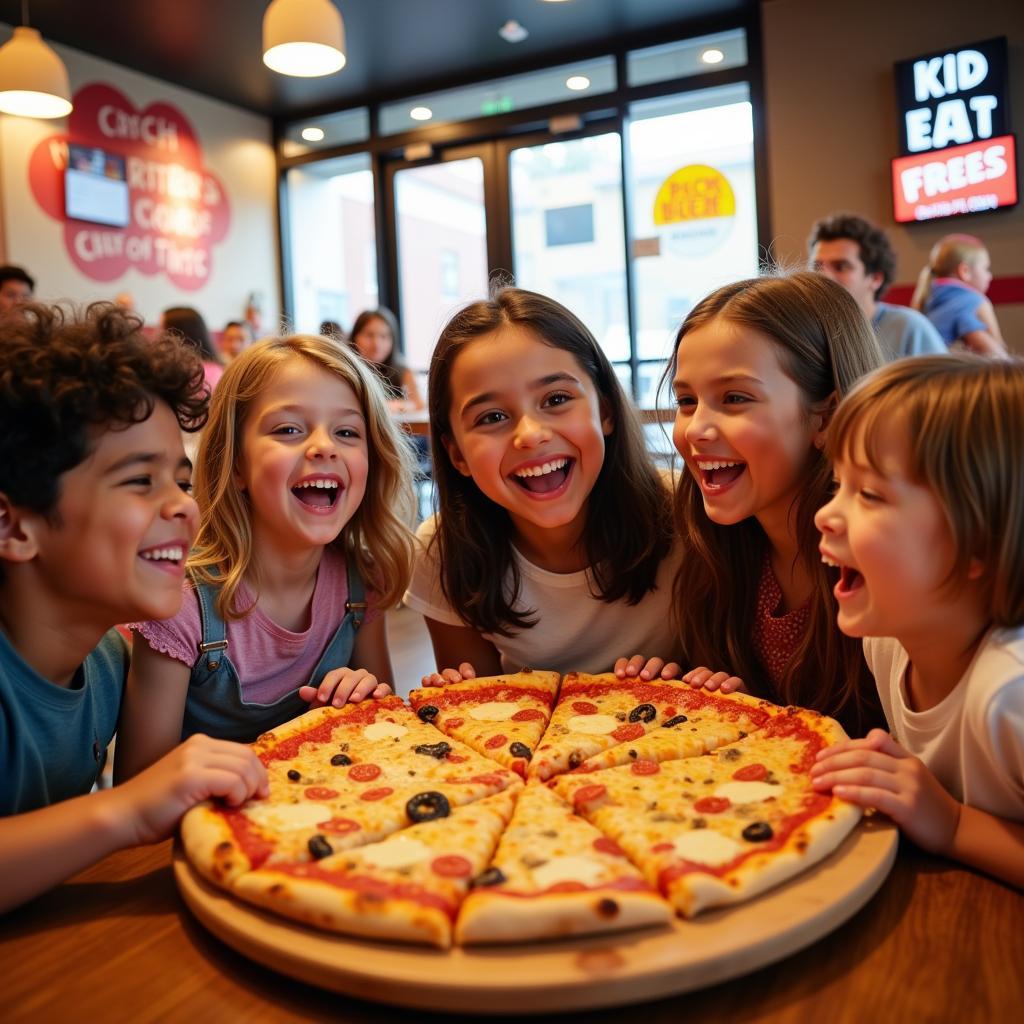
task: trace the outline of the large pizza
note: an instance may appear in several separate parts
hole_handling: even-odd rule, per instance
[[[259,738],[254,745],[270,776],[270,796],[233,808],[212,801],[193,808],[181,822],[186,855],[201,875],[245,900],[320,928],[357,935],[434,945],[514,942],[667,924],[674,913],[689,918],[709,908],[743,901],[802,872],[834,850],[859,821],[860,809],[812,788],[809,771],[818,751],[845,736],[837,722],[816,713],[747,697],[696,690],[679,681],[623,681],[613,676],[527,672],[413,691],[407,703],[396,697],[312,711]]]

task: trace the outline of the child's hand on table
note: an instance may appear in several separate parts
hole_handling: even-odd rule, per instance
[[[647,658],[643,655],[638,654],[628,658],[623,657],[616,660],[613,670],[614,674],[620,679],[637,678],[647,681],[659,678],[664,679],[672,679],[677,678],[681,668],[676,662],[666,662],[662,659],[657,657]]]
[[[459,665],[458,669],[447,668],[422,677],[421,685],[425,687],[438,686],[443,686],[450,683],[455,683],[476,678],[476,672],[472,664],[464,662]]]
[[[364,669],[353,669],[347,667],[329,671],[318,687],[304,686],[299,688],[298,696],[309,703],[311,709],[332,705],[339,708],[347,702],[357,703],[368,697],[379,699],[390,695],[393,691],[388,684],[378,682],[377,677]]]
[[[690,670],[681,676],[682,680],[695,688],[703,688],[712,691],[718,690],[724,694],[736,692],[747,693],[747,689],[742,679],[725,671],[715,671],[702,666]]]

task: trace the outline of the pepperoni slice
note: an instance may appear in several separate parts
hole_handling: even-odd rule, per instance
[[[638,739],[645,735],[645,729],[640,723],[629,723],[623,725],[612,731],[610,735],[619,742],[626,742]]]
[[[694,809],[701,814],[713,814],[722,813],[730,807],[731,803],[729,799],[722,797],[709,796],[698,799],[694,804]]]
[[[484,745],[486,749],[494,749],[502,747],[506,745],[509,739],[503,734],[497,734],[489,738],[488,738]]]
[[[381,769],[378,765],[371,763],[359,763],[352,766],[349,770],[348,775],[351,780],[358,782],[364,782],[373,781],[381,775]]]
[[[454,763],[462,763],[469,760],[468,756],[449,752],[445,758],[447,762]]]
[[[544,892],[553,893],[568,893],[586,891],[587,887],[581,882],[574,880],[565,880],[556,883],[548,887]]]
[[[578,808],[585,804],[598,800],[607,793],[606,787],[602,784],[593,784],[582,787],[576,791],[573,797],[573,805]]]
[[[674,849],[674,844],[667,842],[660,842],[651,846],[651,851],[657,853],[667,852]]]
[[[510,720],[517,722],[521,722],[542,720],[546,717],[543,712],[537,709],[528,708],[516,712]]]
[[[464,857],[459,855],[443,855],[434,859],[431,864],[431,868],[435,874],[448,878],[462,878],[469,877],[472,872],[472,863]]]
[[[624,851],[617,842],[605,836],[601,836],[593,841],[593,847],[596,851],[620,857],[625,857],[626,855]]]
[[[361,826],[358,822],[344,818],[332,818],[320,823],[316,826],[320,831],[338,835],[343,835],[360,830]]]
[[[304,792],[304,796],[308,799],[314,801],[324,801],[334,799],[339,795],[337,791],[330,788],[318,786],[310,786]]]
[[[743,766],[733,774],[733,778],[739,781],[749,782],[762,781],[767,775],[767,768],[762,764],[758,763],[754,763]]]
[[[598,713],[598,707],[594,703],[583,701],[578,701],[571,703],[572,710],[581,715],[593,715]]]
[[[506,777],[497,773],[483,773],[470,778],[468,782],[491,786],[497,786],[506,781]]]
[[[673,706],[666,706],[663,710],[663,714],[666,719],[668,719],[676,716],[678,710]]]
[[[644,776],[657,774],[660,770],[660,766],[657,762],[646,759],[640,759],[632,763],[631,768],[632,773],[639,776]]]
[[[464,723],[464,718],[458,717],[454,717],[447,720],[445,724],[446,729],[459,729]]]
[[[385,798],[394,792],[392,787],[385,786],[371,789],[364,791],[361,795],[361,799],[365,801],[376,801]]]

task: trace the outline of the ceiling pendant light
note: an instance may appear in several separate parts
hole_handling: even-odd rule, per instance
[[[343,20],[339,12],[330,0],[273,0],[264,14],[263,28],[264,63],[278,73],[299,77],[317,77],[334,73],[346,64]]]
[[[22,0],[22,25],[14,28],[12,38],[0,48],[0,111],[12,115],[39,118],[55,118],[67,116],[72,110],[70,85],[67,71],[59,56],[46,45],[38,31],[28,26],[28,0]]]

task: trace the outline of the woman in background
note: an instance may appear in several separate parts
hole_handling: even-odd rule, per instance
[[[212,393],[224,370],[224,360],[213,344],[208,328],[202,315],[193,307],[169,307],[162,313],[162,329],[176,333],[195,346],[199,353],[203,364],[205,381]]]
[[[393,313],[385,307],[362,312],[353,324],[349,344],[375,369],[382,379],[389,398],[389,406],[393,412],[403,412],[425,408],[415,377],[410,369],[402,362],[397,350],[399,334],[398,323]]]

